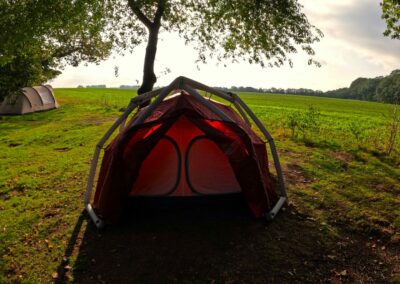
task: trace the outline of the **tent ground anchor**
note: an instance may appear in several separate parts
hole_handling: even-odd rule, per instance
[[[85,208],[91,218],[98,229],[101,229],[105,226],[104,221],[99,218],[94,211],[90,203],[89,203],[87,204],[86,204]]]
[[[286,202],[287,204],[287,198],[285,197],[280,197],[278,201],[270,212],[266,213],[265,214],[265,218],[269,221],[273,220],[279,211]]]

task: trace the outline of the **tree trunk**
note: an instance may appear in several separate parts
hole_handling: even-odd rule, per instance
[[[149,36],[145,56],[143,72],[143,80],[141,86],[138,90],[138,95],[151,91],[153,87],[157,80],[156,76],[154,72],[154,65],[157,48],[158,38],[159,26],[154,26],[149,29]]]
[[[157,80],[154,71],[154,63],[157,49],[158,37],[159,30],[161,26],[161,20],[164,12],[165,6],[167,0],[158,0],[157,2],[158,6],[152,22],[141,10],[140,1],[132,0],[128,0],[128,4],[131,9],[141,22],[145,25],[149,32],[148,42],[147,44],[144,63],[143,74],[143,80],[141,86],[138,90],[138,95],[151,91],[153,87]],[[149,101],[146,102],[146,103],[140,106],[141,107],[148,105]]]

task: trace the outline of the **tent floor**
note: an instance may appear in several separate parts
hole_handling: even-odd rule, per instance
[[[145,219],[152,218],[165,220],[169,218],[185,220],[186,219],[200,218],[201,219],[207,220],[231,218],[252,218],[252,215],[242,193],[235,193],[233,194],[216,195],[189,197],[133,197],[129,198],[124,219]]]

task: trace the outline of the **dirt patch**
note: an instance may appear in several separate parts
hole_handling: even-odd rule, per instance
[[[353,155],[347,152],[341,151],[337,152],[333,152],[331,153],[331,157],[332,157],[339,161],[341,165],[342,168],[347,169],[349,165],[354,159]]]
[[[83,119],[82,119],[80,123],[88,125],[100,125],[106,122],[109,122],[110,120],[110,118],[109,117],[93,116],[91,117],[87,117]]]
[[[7,147],[12,147],[10,148],[15,147],[22,145],[21,143],[11,143],[7,145],[9,146]]]
[[[293,163],[290,163],[283,166],[283,169],[285,180],[289,185],[294,185],[305,184],[311,182],[311,179],[308,178],[304,172],[304,171],[301,166],[298,165]]]
[[[10,199],[10,198],[9,194],[5,192],[1,192],[0,195],[0,200],[6,200]]]
[[[352,162],[354,159],[353,155],[347,152],[339,151],[341,152],[334,152],[332,153],[335,158],[340,161],[348,163]]]
[[[73,148],[67,147],[63,147],[59,148],[54,148],[55,151],[62,152],[67,152],[71,150]]]
[[[400,187],[397,187],[391,184],[386,184],[381,182],[375,181],[377,182],[371,182],[369,185],[369,187],[373,189],[377,192],[385,192],[389,193],[398,192],[400,195]]]

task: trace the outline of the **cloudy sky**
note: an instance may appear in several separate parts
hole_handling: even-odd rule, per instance
[[[317,60],[322,63],[322,67],[308,66],[306,56],[302,54],[294,55],[294,67],[264,68],[246,63],[228,64],[224,66],[211,61],[206,65],[199,65],[200,71],[195,63],[198,54],[189,46],[185,46],[184,42],[176,34],[161,33],[155,67],[158,78],[157,85],[164,85],[170,83],[176,76],[183,75],[213,86],[240,86],[294,88],[307,88],[327,90],[348,86],[356,77],[374,77],[390,73],[394,69],[400,69],[400,40],[393,40],[383,37],[382,33],[385,28],[385,23],[380,17],[380,12],[379,0],[299,0],[304,6],[304,11],[308,17],[310,22],[323,31],[324,37],[321,42],[314,45]],[[125,56],[114,56],[98,65],[92,64],[88,66],[67,67],[61,75],[50,84],[56,87],[75,87],[79,85],[106,84],[108,87],[141,83],[145,45],[139,45],[133,53]],[[115,78],[114,71],[116,65],[119,69],[119,76]],[[170,74],[165,72],[166,68],[171,70]]]

